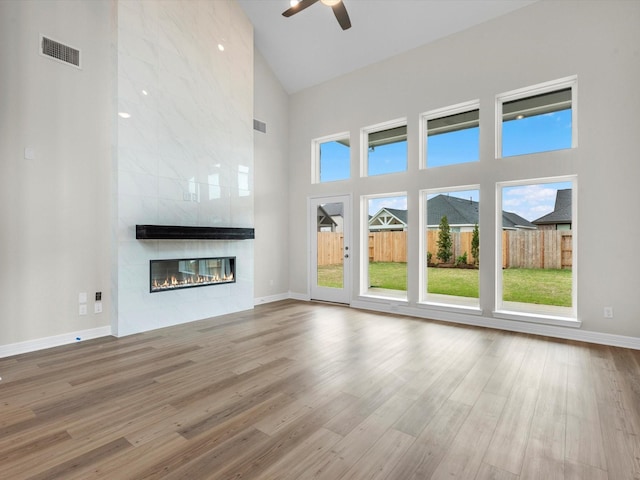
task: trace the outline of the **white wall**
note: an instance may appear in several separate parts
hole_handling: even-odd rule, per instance
[[[253,157],[253,27],[235,1],[146,1],[118,0],[118,111],[130,114],[130,118],[118,118],[117,159],[117,253],[113,268],[117,293],[114,311],[114,329],[118,336],[253,308],[254,257],[253,240],[231,241],[140,241],[135,239],[135,224],[237,227],[254,227]],[[149,260],[154,259],[236,256],[236,283],[149,294]],[[246,170],[249,176],[248,190],[241,179]],[[224,52],[217,49],[218,44],[224,45]]]
[[[121,335],[253,307],[253,241],[175,242],[135,241],[135,224],[150,223],[253,227],[253,28],[235,0],[205,1],[23,0],[0,3],[0,56],[0,260],[0,357],[113,333]],[[237,283],[154,294],[148,293],[149,259],[237,255]],[[37,53],[40,33],[81,50],[82,70],[61,64]],[[88,315],[79,315],[78,292],[88,293]],[[103,313],[93,314],[93,299],[96,291],[103,292]],[[239,181],[239,167],[248,167],[248,189]],[[34,148],[35,160],[23,159],[25,146]],[[132,114],[126,121],[115,114],[120,110]],[[223,42],[224,53],[215,47]]]
[[[110,215],[111,110],[110,95],[114,73],[110,59],[111,29],[114,19],[109,2],[43,1],[2,1],[0,4],[0,112],[0,346],[21,344],[34,339],[57,336],[60,342],[73,341],[82,331],[108,332],[109,318],[110,263],[109,257]],[[39,55],[39,37],[40,33],[81,50],[82,70]],[[88,292],[88,316],[79,316],[78,292]],[[103,313],[94,315],[92,297],[97,290],[103,292]],[[33,161],[24,159],[24,147],[33,147],[35,154]]]
[[[254,59],[255,89],[254,118],[266,123],[266,133],[254,131],[255,186],[255,227],[256,231],[255,248],[255,302],[261,303],[287,297],[289,288],[289,214],[288,207],[289,201],[288,150],[288,96],[260,53],[256,49]]]
[[[632,239],[640,238],[640,225],[637,218],[640,138],[637,112],[640,107],[640,3],[623,1],[540,2],[479,26],[293,95],[290,99],[290,177],[297,180],[291,183],[290,220],[291,288],[294,294],[307,295],[307,258],[306,199],[312,195],[350,193],[354,194],[354,239],[360,224],[358,202],[361,195],[407,191],[410,224],[418,225],[418,193],[421,189],[480,184],[483,257],[480,275],[482,316],[474,320],[468,316],[457,320],[486,324],[493,320],[495,272],[495,182],[575,174],[578,178],[578,315],[584,331],[640,338],[640,305],[637,300],[639,261]],[[579,148],[501,160],[495,160],[494,122],[496,94],[572,75],[578,75],[578,96]],[[481,101],[481,162],[425,171],[418,169],[418,121],[420,113],[476,99]],[[362,127],[407,116],[408,120],[409,171],[405,173],[359,179],[359,134]],[[351,131],[352,159],[352,180],[322,185],[310,185],[310,140],[343,131]],[[409,250],[409,306],[416,312],[418,271],[418,228],[410,229]],[[603,320],[603,305],[614,306],[615,319]],[[442,312],[423,308],[422,315],[443,318]],[[358,301],[359,279],[354,275],[353,299]],[[501,322],[507,328],[519,328],[520,322]],[[352,242],[356,259],[360,257],[360,246]],[[379,304],[379,309],[388,309],[389,305]],[[358,272],[357,259],[353,271]]]

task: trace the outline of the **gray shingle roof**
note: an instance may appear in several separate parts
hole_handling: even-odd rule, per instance
[[[479,221],[479,202],[441,194],[428,200],[427,205],[427,224],[430,226],[439,226],[442,217],[446,215],[450,225],[476,225]],[[502,224],[503,228],[521,228],[536,229],[535,225],[516,213],[503,211],[502,220]],[[388,212],[396,217],[406,225],[407,223],[407,210],[384,208]]]
[[[479,213],[479,202],[441,194],[428,200],[427,205],[427,224],[433,226],[439,225],[442,217],[446,215],[449,225],[473,225],[478,223]]]
[[[537,225],[564,223],[572,223],[572,189],[557,190],[554,211],[531,222]]]
[[[385,208],[386,212],[387,211],[396,217],[402,222],[406,225],[408,220],[407,215],[407,210],[395,209],[389,208]]]
[[[337,202],[333,203],[329,203],[322,205],[322,207],[327,214],[333,217],[334,216],[343,216],[343,203],[341,202]]]
[[[523,228],[536,229],[536,226],[516,213],[503,211],[502,219],[503,221],[502,228]]]
[[[427,205],[427,221],[428,225],[433,226],[439,225],[442,216],[446,215],[450,225],[474,225],[479,223],[479,202],[441,194],[428,200]],[[536,226],[516,213],[503,211],[503,228],[536,228]]]

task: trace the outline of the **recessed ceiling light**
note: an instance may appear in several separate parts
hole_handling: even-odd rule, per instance
[[[225,50],[225,49],[224,45],[223,45],[219,43],[217,46],[219,51],[221,51],[221,52]]]
[[[126,119],[131,117],[131,115],[129,113],[125,112],[119,112],[118,114],[121,118],[125,118]]]
[[[141,92],[143,95],[147,96],[148,94],[148,92],[147,91],[143,89]]]

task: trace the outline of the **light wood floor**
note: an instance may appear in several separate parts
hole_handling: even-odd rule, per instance
[[[118,339],[106,338],[0,360],[0,478],[5,479],[254,479],[526,479],[640,479],[640,352],[636,351],[378,314],[331,305],[286,301],[262,306],[250,311]]]

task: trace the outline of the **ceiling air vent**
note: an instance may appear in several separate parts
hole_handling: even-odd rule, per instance
[[[72,65],[80,68],[80,50],[74,48],[41,35],[40,42],[40,53],[43,55],[64,63]]]

